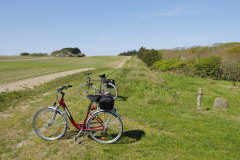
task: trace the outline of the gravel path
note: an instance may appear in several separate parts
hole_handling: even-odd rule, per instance
[[[123,67],[127,60],[130,60],[131,56],[126,56],[126,58],[116,66],[116,69],[118,69]]]
[[[22,90],[30,88],[34,88],[34,87],[39,85],[61,77],[70,75],[81,72],[96,69],[94,68],[86,68],[82,69],[79,69],[67,71],[56,73],[48,75],[41,76],[28,79],[18,81],[10,83],[4,84],[0,84],[0,93],[2,92],[6,92]]]

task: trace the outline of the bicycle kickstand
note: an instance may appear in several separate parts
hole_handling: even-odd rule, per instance
[[[77,139],[80,135],[82,132],[82,128],[75,137],[74,135],[74,140],[77,141]],[[80,142],[78,143],[84,145],[84,141],[83,137],[85,134],[84,132],[82,136],[81,134],[81,138],[82,138]]]

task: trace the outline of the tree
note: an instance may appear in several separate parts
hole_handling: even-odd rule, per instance
[[[29,54],[30,53],[24,52],[19,55],[21,56],[29,56]]]

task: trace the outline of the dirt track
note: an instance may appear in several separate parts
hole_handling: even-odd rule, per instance
[[[126,62],[128,60],[132,57],[130,56],[126,56],[126,58],[115,67],[117,69],[122,68]]]
[[[18,81],[10,83],[4,84],[0,84],[0,93],[2,92],[6,92],[22,90],[30,88],[34,88],[34,87],[39,85],[61,77],[70,75],[81,72],[89,70],[93,70],[95,68],[85,68],[83,69],[71,70],[69,71],[61,72],[48,75],[41,76],[28,79]]]

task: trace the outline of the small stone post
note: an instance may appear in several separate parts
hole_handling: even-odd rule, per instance
[[[200,88],[198,90],[197,105],[197,108],[200,109],[201,107],[201,101],[203,93],[202,94],[202,90],[204,89]]]

